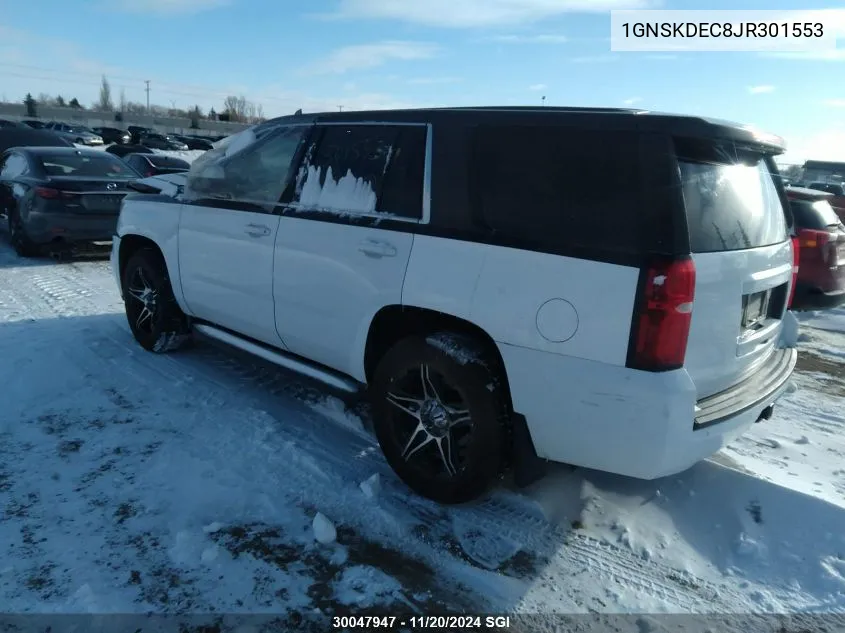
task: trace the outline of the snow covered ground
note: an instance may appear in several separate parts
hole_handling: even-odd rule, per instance
[[[447,509],[412,496],[392,475],[369,433],[365,406],[342,402],[291,375],[200,341],[193,349],[166,356],[145,353],[131,338],[108,264],[104,260],[20,260],[0,233],[0,611],[23,613],[272,613],[329,627],[325,614],[337,609],[392,612],[633,613],[845,613],[845,438],[843,426],[845,310],[802,315],[801,359],[794,390],[776,409],[774,417],[712,459],[678,476],[650,483],[561,467],[527,491],[517,493],[506,483],[485,502]],[[629,630],[652,630],[638,619]]]

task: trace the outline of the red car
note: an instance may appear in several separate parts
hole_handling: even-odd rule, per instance
[[[829,193],[831,196],[828,201],[841,220],[845,223],[845,185],[841,184],[818,182],[813,182],[806,186],[807,188]]]
[[[786,190],[795,222],[796,237],[799,247],[798,271],[793,306],[797,308],[822,307],[832,307],[845,301],[845,227],[830,203],[831,194],[816,190],[790,187]]]

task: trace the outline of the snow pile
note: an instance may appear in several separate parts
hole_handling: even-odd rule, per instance
[[[301,207],[325,210],[334,210],[344,212],[375,212],[376,208],[377,197],[370,184],[362,178],[356,178],[350,169],[340,179],[335,180],[331,166],[327,168],[324,184],[320,184],[321,168],[309,165],[300,193],[299,200]]]
[[[381,488],[381,482],[380,475],[376,473],[360,483],[359,487],[365,496],[370,499],[373,499],[377,497]]]
[[[315,540],[322,544],[329,544],[335,542],[337,537],[336,529],[333,523],[324,515],[318,512],[313,519],[312,526]]]

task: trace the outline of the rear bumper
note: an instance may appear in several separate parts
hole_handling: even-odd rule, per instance
[[[761,410],[773,403],[777,396],[792,374],[797,360],[797,353],[796,349],[776,349],[762,367],[751,376],[726,390],[698,401],[694,426],[696,431],[733,419],[751,410]]]
[[[515,410],[524,415],[536,450],[541,458],[642,479],[654,479],[677,473],[714,454],[747,430],[786,390],[798,355],[794,349],[778,350],[766,367],[753,377],[755,382],[742,383],[721,394],[698,402],[695,386],[685,370],[660,373],[650,373],[580,359],[499,344],[507,371]],[[704,415],[710,416],[711,424],[695,424]]]
[[[94,215],[32,212],[25,218],[25,231],[31,241],[37,244],[44,245],[55,242],[66,243],[100,241],[110,241],[116,230],[118,215]]]
[[[813,283],[803,282],[799,280],[796,286],[796,290],[793,305],[798,308],[830,308],[838,306],[845,301],[845,288],[829,289],[829,286],[821,287]]]

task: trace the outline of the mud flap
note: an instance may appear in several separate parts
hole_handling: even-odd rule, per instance
[[[795,315],[791,310],[787,310],[783,318],[783,324],[777,346],[779,348],[793,348],[797,347],[799,335],[799,323]]]
[[[538,456],[525,419],[522,414],[514,413],[512,417],[513,447],[513,468],[514,482],[518,487],[523,488],[528,486],[544,477],[547,471],[547,461]]]

